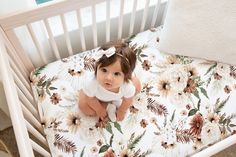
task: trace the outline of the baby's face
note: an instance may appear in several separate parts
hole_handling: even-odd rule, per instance
[[[124,72],[123,74],[121,67],[120,62],[118,59],[117,61],[110,65],[105,67],[102,67],[98,66],[97,73],[97,79],[100,85],[107,90],[117,93],[119,91],[119,87],[124,83]]]

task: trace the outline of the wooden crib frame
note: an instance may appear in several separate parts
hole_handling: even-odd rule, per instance
[[[124,0],[120,0],[120,12],[118,18],[118,32],[111,32],[110,4],[110,0],[63,0],[61,1],[51,2],[47,4],[4,17],[0,18],[0,62],[1,74],[10,114],[15,134],[20,156],[25,157],[34,157],[34,150],[44,156],[51,156],[39,117],[40,113],[38,107],[33,98],[33,93],[30,86],[29,75],[35,66],[22,44],[16,34],[15,29],[21,26],[26,26],[27,30],[31,37],[33,43],[42,61],[41,65],[46,64],[50,62],[43,50],[33,28],[33,23],[36,21],[41,21],[45,27],[48,35],[49,44],[55,57],[53,60],[57,60],[61,58],[58,45],[52,32],[48,19],[54,16],[59,16],[61,21],[62,27],[64,32],[63,36],[65,40],[65,46],[68,52],[67,56],[72,55],[73,53],[71,37],[66,24],[65,13],[72,11],[76,11],[78,28],[78,34],[80,41],[81,48],[75,52],[79,52],[91,49],[85,46],[90,43],[85,41],[86,36],[82,24],[80,12],[81,9],[87,7],[91,7],[92,21],[91,29],[93,36],[93,44],[92,48],[99,46],[99,40],[96,17],[96,5],[104,2],[106,5],[106,18],[105,22],[106,30],[105,32],[106,42],[111,40],[112,34],[117,34],[117,39],[120,39],[153,27],[156,27],[162,23],[160,18],[164,17],[166,11],[160,11],[163,6],[160,0],[158,0],[151,13],[150,25],[149,26],[147,20],[149,16],[147,16],[150,11],[149,2],[151,0],[146,0],[146,4],[142,12],[142,17],[138,25],[135,25],[135,19],[137,12],[136,8],[138,0],[134,0],[133,8],[130,14],[129,33],[123,34],[124,6]],[[192,156],[210,156],[228,147],[236,142],[236,135],[233,135]],[[134,26],[138,27],[139,31],[134,32]]]

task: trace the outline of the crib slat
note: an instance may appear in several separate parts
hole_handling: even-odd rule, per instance
[[[130,37],[133,33],[134,26],[135,20],[135,15],[137,7],[137,0],[134,0],[132,12],[131,16],[130,25],[129,31],[129,35]]]
[[[14,72],[15,71],[10,70],[12,73],[14,77],[15,83],[18,88],[21,89],[21,90],[30,102],[33,104],[34,101],[32,95],[32,91],[27,90],[27,88],[26,88],[18,77]]]
[[[11,71],[14,77],[15,83],[16,81],[17,87],[19,87],[17,86],[23,87],[22,90],[23,91],[26,93],[27,93],[31,94],[32,92],[28,84],[28,86],[25,86],[21,79],[19,79],[19,78],[15,72],[11,69],[10,71]],[[31,95],[29,98],[29,101],[33,102],[33,98]]]
[[[51,157],[50,153],[43,148],[35,142],[32,140],[30,140],[32,146],[35,151],[39,153],[45,157]]]
[[[46,138],[39,132],[26,120],[25,121],[26,125],[29,132],[33,135],[41,142],[46,146],[48,145]]]
[[[23,84],[28,90],[29,91],[31,91],[31,88],[29,84],[30,83],[29,80],[28,76],[27,78],[24,76],[23,75],[19,69],[18,68],[13,61],[11,57],[8,56],[8,58],[13,72],[14,71],[16,75],[17,76],[18,76],[20,80],[21,80]]]
[[[93,35],[94,47],[97,47],[98,44],[97,39],[97,30],[96,15],[96,7],[94,2],[92,5],[92,19],[93,31]]]
[[[140,32],[143,32],[145,27],[147,16],[148,12],[148,8],[150,0],[146,0],[145,7],[143,13],[142,24],[141,22]]]
[[[29,134],[28,134],[24,119],[23,113],[19,104],[19,100],[14,82],[13,77],[9,71],[10,71],[10,66],[7,57],[7,53],[4,45],[2,39],[1,34],[0,36],[0,52],[1,50],[0,57],[0,69],[2,76],[2,80],[4,88],[6,94],[6,98],[8,103],[8,106],[12,122],[15,135],[20,156],[28,157],[32,157],[33,155],[33,151],[30,143]]]
[[[46,29],[49,36],[49,40],[51,44],[54,54],[57,59],[57,60],[61,59],[58,49],[58,47],[57,47],[55,39],[54,39],[52,31],[49,25],[48,19],[44,19],[43,21]]]
[[[166,15],[168,8],[167,10],[169,3],[169,1],[167,1],[165,6],[163,15],[162,16],[161,25],[165,24],[164,23],[164,22]]]
[[[28,71],[24,71],[27,69],[22,68],[25,66],[21,65],[24,63],[20,63],[20,59],[17,59],[19,58],[15,56],[14,58],[14,54],[10,53],[8,55],[8,58],[11,58],[12,62],[15,63],[15,64],[17,68],[27,81],[28,79],[29,81],[29,75]]]
[[[43,129],[41,124],[32,114],[24,105],[21,101],[20,103],[22,108],[25,118],[26,119],[32,122],[35,127],[37,127],[38,130],[42,133],[43,133]]]
[[[18,87],[17,90],[19,97],[21,101],[25,106],[26,108],[30,110],[30,111],[34,116],[36,118],[37,120],[36,116],[37,118],[39,116],[37,110],[36,109],[29,101]]]
[[[152,19],[151,26],[150,25],[151,28],[155,27],[155,24],[156,22],[159,9],[160,8],[161,0],[157,0],[157,3],[155,7]]]
[[[27,24],[27,28],[30,34],[36,48],[44,64],[48,63],[48,62],[45,55],[44,54],[44,53],[38,41],[34,32],[31,24]]]
[[[80,38],[82,49],[82,51],[85,51],[86,50],[86,46],[84,33],[82,24],[80,10],[76,10],[77,14],[77,19],[79,28]]]
[[[106,42],[109,42],[110,40],[110,0],[107,0],[106,3]]]
[[[26,72],[26,70],[22,64],[24,63],[21,63],[20,59],[17,58],[19,57],[14,57],[14,53],[13,55],[10,51],[11,51],[9,48],[8,52],[10,53],[7,54],[9,59],[10,57],[13,64],[14,63],[19,71],[23,76],[26,80],[30,80],[28,78],[29,74],[27,70]]]
[[[38,119],[37,119],[39,115],[38,114],[36,110],[36,114],[34,114],[35,112],[34,108],[32,111],[32,106],[30,109],[28,108],[29,104],[27,106],[28,101],[27,103],[24,98],[21,96],[19,96],[21,103],[22,106],[23,104],[23,112],[26,117],[24,118],[27,119],[33,123],[41,132],[43,130],[41,129],[40,129],[41,124],[41,122],[40,124]],[[36,119],[36,115],[37,117]]]
[[[24,67],[22,67],[26,69],[26,71],[31,72],[34,68],[34,66],[29,57],[25,52],[21,44],[20,43],[20,42],[14,31],[15,30],[9,30],[9,31],[4,32],[8,35],[6,36],[12,40],[10,42],[9,39],[6,38],[5,34],[3,35],[4,39],[4,42],[5,40],[8,48],[9,49],[11,49],[11,52],[14,53],[15,58],[17,55],[20,59],[22,65],[24,65]]]
[[[26,95],[27,98],[32,104],[34,101],[30,90],[29,92],[26,88],[15,74],[14,75],[14,79],[17,86],[18,87],[20,88],[22,92]],[[13,72],[12,70],[11,72]]]
[[[65,18],[63,14],[60,15],[60,16],[63,28],[65,37],[66,43],[68,50],[70,56],[73,55],[73,52],[70,39],[68,29],[66,25]]]
[[[121,0],[120,3],[121,3],[120,6],[120,13],[119,17],[118,32],[118,39],[121,39],[122,37],[123,23],[123,19],[124,5],[124,0]]]
[[[21,70],[24,75],[27,76],[28,76],[30,72],[34,69],[34,67],[28,56],[23,52],[25,52],[19,43],[19,41],[15,33],[12,31],[4,32],[6,33],[5,35],[3,31],[1,27],[0,30],[2,36],[4,40],[2,41],[5,43],[10,56],[12,56],[11,57]],[[12,38],[11,41],[12,39],[11,43],[8,38],[8,37]],[[6,35],[7,33],[7,37]],[[19,44],[16,44],[17,43]],[[19,46],[16,46],[17,45]],[[13,47],[14,46],[16,47]],[[17,50],[19,51],[16,51]]]

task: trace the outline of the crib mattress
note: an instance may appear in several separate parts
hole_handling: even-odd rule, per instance
[[[101,120],[96,117],[89,117],[84,115],[78,108],[78,92],[83,83],[85,74],[93,72],[94,60],[94,53],[97,49],[80,53],[70,57],[65,58],[36,69],[32,72],[30,77],[32,86],[38,105],[42,123],[48,142],[52,156],[74,157],[85,157],[102,156],[113,153],[117,156],[130,156],[177,157],[188,156],[201,150],[235,133],[236,133],[236,67],[216,62],[176,55],[170,55],[162,53],[158,49],[158,45],[161,29],[160,27],[137,34],[128,39],[131,45],[137,44],[137,55],[138,61],[135,73],[142,83],[142,91],[136,96],[132,105],[127,112],[125,119],[121,122],[112,122],[107,119]]]

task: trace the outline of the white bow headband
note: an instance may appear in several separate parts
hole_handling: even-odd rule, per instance
[[[108,58],[115,54],[116,52],[116,48],[114,47],[110,47],[110,48],[106,50],[102,50],[102,49],[98,51],[96,55],[95,56],[95,60],[98,60],[104,55]],[[129,60],[125,57],[120,54],[117,53],[117,55],[123,57],[129,64]]]
[[[104,54],[107,58],[108,58],[115,54],[116,49],[114,48],[116,47],[110,47],[110,48],[106,50],[102,50],[102,49],[98,51],[95,57],[96,60],[100,59]]]

